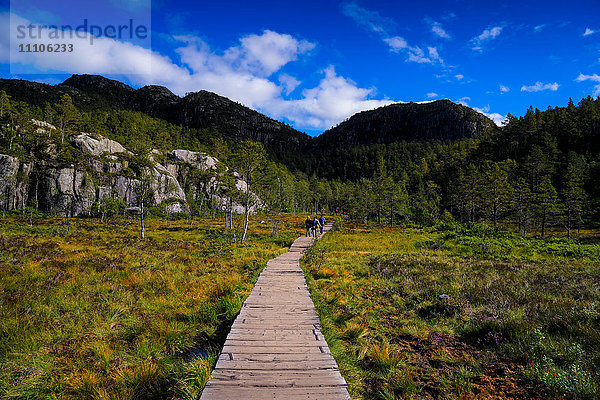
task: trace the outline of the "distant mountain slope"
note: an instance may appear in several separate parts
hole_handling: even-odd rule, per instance
[[[53,86],[47,84],[20,80],[0,79],[0,90],[4,90],[15,100],[41,106],[45,103],[57,103],[64,93],[68,93],[77,107],[86,111],[97,109],[124,109],[141,112],[182,126],[215,132],[228,139],[235,141],[247,139],[263,142],[275,160],[285,161],[287,157],[300,153],[310,141],[310,137],[284,123],[275,120],[229,99],[207,91],[191,93],[182,98],[174,94],[164,87],[151,85],[135,89],[121,82],[94,75],[74,75],[62,83]]]
[[[433,140],[451,141],[472,137],[479,137],[495,125],[491,120],[471,108],[445,100],[422,104],[413,103],[395,104],[356,114],[347,120],[316,138],[312,138],[282,122],[277,121],[227,98],[204,90],[187,94],[183,99],[164,87],[151,85],[135,89],[121,82],[94,75],[74,75],[62,83],[54,85],[18,80],[0,79],[0,90],[4,90],[15,100],[41,106],[58,102],[64,93],[68,93],[77,107],[83,111],[115,109],[137,111],[188,128],[206,131],[197,137],[202,140],[214,134],[234,142],[249,139],[263,143],[274,161],[282,162],[291,170],[331,177],[348,170],[348,165],[363,165],[352,159],[361,146],[402,142],[425,142]],[[358,167],[352,167],[355,171],[347,176],[357,177],[363,174]]]
[[[322,145],[334,145],[343,147],[381,143],[386,144],[402,141],[456,140],[471,137],[477,137],[490,128],[495,126],[494,122],[482,114],[468,107],[454,103],[448,100],[441,100],[428,103],[398,103],[359,113],[324,133],[318,139]]]

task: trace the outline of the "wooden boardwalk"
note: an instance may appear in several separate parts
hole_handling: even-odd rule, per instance
[[[304,251],[312,245],[313,238],[300,237],[293,244],[288,252],[268,262],[231,329],[212,375],[203,392],[200,400],[243,399],[322,399],[327,400],[350,399],[345,381],[341,375],[324,338],[320,331],[320,321],[314,309],[299,262]],[[325,232],[332,228],[329,224],[325,226]]]

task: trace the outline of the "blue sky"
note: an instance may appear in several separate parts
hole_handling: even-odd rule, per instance
[[[305,1],[300,5],[278,1],[234,2],[188,2],[160,0],[106,0],[106,11],[73,11],[74,0],[47,2],[39,0],[14,0],[13,8],[4,1],[1,17],[5,28],[0,38],[0,75],[56,83],[75,73],[97,73],[124,81],[135,87],[151,84],[165,85],[177,94],[206,89],[231,98],[310,134],[317,134],[359,111],[399,101],[428,101],[445,98],[471,106],[500,122],[508,113],[521,116],[530,105],[541,109],[566,105],[570,96],[576,102],[587,95],[600,96],[600,1],[549,2],[539,1],[497,3],[464,1],[417,2],[379,1]],[[75,44],[79,53],[59,58],[42,55],[28,59],[9,56],[10,39],[16,34],[7,20],[32,22],[39,24],[65,20],[66,10],[81,19],[85,17],[105,25],[128,14],[140,19],[151,29],[151,40],[130,43],[125,39],[99,38],[92,47]]]

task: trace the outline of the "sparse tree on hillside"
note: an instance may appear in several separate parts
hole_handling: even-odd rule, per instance
[[[8,109],[10,106],[10,100],[11,96],[7,95],[7,93],[3,90],[1,91],[0,92],[0,118],[3,118],[5,113]]]
[[[240,174],[241,178],[246,184],[242,191],[243,195],[244,214],[243,231],[241,241],[242,245],[245,241],[248,229],[249,217],[252,207],[256,206],[256,199],[253,191],[256,186],[258,186],[263,178],[264,168],[266,161],[266,153],[263,145],[257,142],[245,141],[240,144],[235,153],[234,157],[236,170]]]
[[[56,105],[56,113],[59,127],[61,135],[61,144],[64,144],[64,136],[65,130],[71,127],[78,121],[79,117],[79,113],[73,104],[71,98],[68,94],[64,94],[59,104]]]
[[[138,183],[134,187],[134,192],[136,196],[140,210],[140,236],[143,240],[145,237],[145,219],[148,211],[146,207],[153,203],[153,186],[152,184],[154,179],[152,171],[153,171],[153,164],[149,157],[149,153],[146,148],[146,151],[142,151],[134,157],[132,166],[136,169]]]

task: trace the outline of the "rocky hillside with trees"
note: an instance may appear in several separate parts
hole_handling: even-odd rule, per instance
[[[573,231],[599,220],[600,205],[600,100],[590,97],[545,111],[530,109],[521,117],[509,116],[508,124],[499,128],[477,111],[448,101],[397,104],[358,114],[314,139],[229,100],[208,92],[192,93],[181,99],[162,87],[151,86],[137,89],[99,77],[75,76],[60,85],[52,86],[16,80],[1,80],[0,104],[2,168],[11,184],[4,183],[4,209],[29,207],[47,210],[72,207],[69,213],[87,212],[114,187],[128,206],[136,202],[134,194],[125,195],[126,179],[137,180],[149,169],[156,183],[154,205],[170,202],[189,205],[190,192],[198,192],[192,181],[218,175],[215,191],[225,190],[224,201],[211,203],[214,193],[202,188],[203,212],[227,214],[234,203],[245,203],[233,194],[232,174],[221,171],[239,171],[241,180],[250,180],[266,211],[317,212],[323,209],[345,211],[350,218],[393,225],[403,221],[431,225],[450,220],[512,227],[522,233],[558,231],[570,235]],[[179,158],[183,150],[220,160],[221,169],[198,169],[198,176],[186,174],[190,163]],[[92,153],[80,143],[112,140],[128,151]],[[62,192],[83,200],[68,202]],[[98,178],[100,171],[111,179]],[[7,186],[13,194],[6,196]],[[77,189],[69,189],[75,181]]]
[[[246,140],[258,141],[264,145],[271,157],[279,161],[285,161],[291,158],[295,162],[303,162],[297,156],[310,140],[309,136],[294,129],[284,123],[272,119],[258,112],[226,98],[210,92],[204,91],[189,93],[182,98],[174,94],[165,87],[151,85],[135,89],[121,82],[94,75],[74,75],[58,85],[51,85],[20,80],[0,79],[0,90],[4,91],[15,101],[20,101],[44,109],[48,105],[58,103],[64,94],[68,94],[77,108],[84,112],[94,112],[115,110],[140,112],[184,128],[189,131],[189,136],[202,140],[218,137],[231,142]]]

